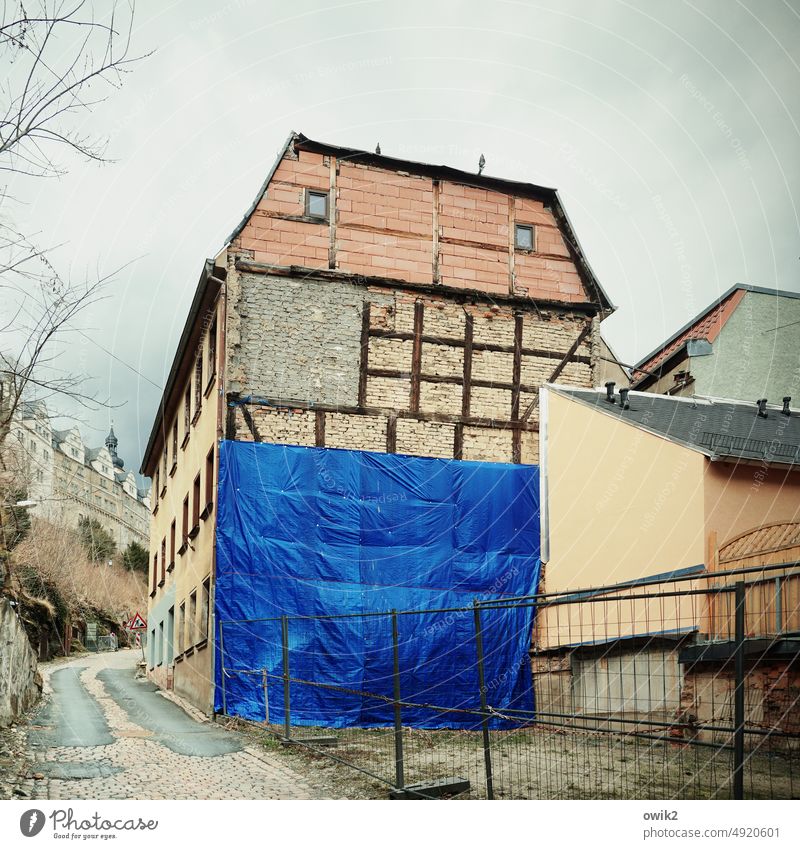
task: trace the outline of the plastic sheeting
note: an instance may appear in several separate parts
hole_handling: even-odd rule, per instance
[[[421,611],[472,606],[473,601],[535,593],[539,575],[538,467],[470,462],[342,450],[224,441],[220,447],[215,598],[217,636],[215,709],[257,720],[277,722],[284,718],[282,675],[281,615],[322,618],[289,619],[289,670],[292,678],[326,685],[290,684],[291,724],[342,727],[391,725],[393,706],[364,694],[393,695],[392,616],[350,615],[381,611]],[[418,612],[397,616],[401,696],[404,701],[447,708],[403,707],[404,726],[476,728],[481,718],[457,710],[480,707],[473,610],[446,612]],[[534,610],[482,610],[487,700],[494,709],[534,709],[528,654]],[[268,690],[264,693],[262,670],[268,670]]]

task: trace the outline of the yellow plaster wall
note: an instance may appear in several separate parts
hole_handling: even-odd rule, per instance
[[[704,563],[704,456],[633,427],[577,402],[548,391],[549,415],[547,461],[549,500],[550,556],[546,568],[546,592],[603,585],[652,575]]]

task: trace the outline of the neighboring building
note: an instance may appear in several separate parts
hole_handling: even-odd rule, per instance
[[[762,398],[778,403],[785,397],[800,395],[800,293],[737,284],[634,366],[632,387],[637,390],[676,395],[700,395],[751,401]]]
[[[653,686],[652,709],[676,711],[688,698],[684,664],[694,664],[697,643],[730,635],[731,611],[711,617],[705,594],[648,600],[646,594],[681,588],[699,590],[714,586],[715,573],[737,566],[795,561],[800,540],[800,409],[713,399],[694,399],[635,392],[624,393],[550,385],[543,390],[541,440],[543,593],[573,593],[571,603],[539,611],[534,642],[534,671],[549,690],[539,694],[542,706],[550,698],[561,712],[623,711],[649,702],[640,688]],[[767,579],[756,572],[743,578],[748,585],[748,637],[771,637],[758,651],[763,664],[776,663],[779,678],[800,655],[799,577],[785,579],[783,616],[774,616],[775,572]],[[603,586],[630,585],[637,598],[602,604]],[[678,586],[667,583],[677,575],[696,577]],[[611,662],[620,673],[613,686],[608,683]],[[555,671],[568,679],[555,688],[550,675]],[[800,675],[794,665],[791,687],[800,686]],[[586,682],[603,682],[603,693]],[[754,559],[766,550],[774,559]],[[769,697],[762,675],[762,696]],[[786,633],[788,640],[773,640]]]
[[[211,622],[218,440],[231,439],[516,463],[538,462],[538,389],[548,379],[588,387],[600,379],[600,320],[613,309],[587,263],[555,190],[320,143],[292,134],[251,207],[215,260],[207,262],[188,315],[140,470],[154,480],[151,543],[150,663],[152,676],[165,686],[173,677],[176,691],[210,710],[213,675]]]
[[[80,518],[88,516],[97,520],[113,537],[120,551],[134,540],[146,548],[149,544],[149,496],[138,489],[134,472],[125,469],[123,459],[117,455],[118,441],[112,428],[101,448],[87,448],[76,425],[66,431],[53,429],[44,403],[24,403],[19,406],[11,423],[5,445],[8,467],[28,498],[37,503],[31,510],[32,514],[71,527],[76,527]]]

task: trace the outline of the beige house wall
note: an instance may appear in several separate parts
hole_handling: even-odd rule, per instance
[[[604,585],[645,577],[703,563],[705,558],[704,456],[629,425],[547,390],[548,417],[546,466],[549,522],[549,560],[546,565],[545,591],[552,592]]]
[[[191,357],[194,362],[202,348],[202,394],[199,415],[195,407],[194,370],[189,374],[190,400],[189,428],[185,429],[185,383],[178,408],[166,422],[167,472],[164,477],[163,441],[155,449],[159,458],[159,494],[156,502],[154,486],[150,549],[150,617],[148,622],[151,638],[162,623],[166,633],[170,620],[174,623],[170,638],[165,640],[162,652],[148,650],[150,674],[162,687],[166,685],[171,666],[176,692],[207,712],[212,710],[213,679],[211,627],[212,620],[210,586],[213,564],[216,513],[217,433],[220,411],[221,378],[218,364],[221,341],[217,339],[217,361],[212,369],[208,358],[208,328]],[[211,510],[198,518],[196,535],[188,540],[185,551],[181,553],[184,498],[188,498],[189,529],[194,534],[194,484],[196,476],[200,475],[200,494],[199,511],[203,512],[207,504],[207,456],[212,450],[214,459],[211,480]],[[171,524],[175,521],[176,535],[174,564],[171,569]],[[204,318],[203,325],[209,328],[219,312],[219,304]],[[178,444],[175,452],[172,436],[173,424],[178,421]],[[167,552],[162,584],[162,542]],[[204,606],[204,584],[209,587],[208,608]],[[184,625],[181,630],[181,605],[185,605]],[[222,327],[222,317],[218,316],[217,327]],[[190,615],[194,593],[194,616]]]

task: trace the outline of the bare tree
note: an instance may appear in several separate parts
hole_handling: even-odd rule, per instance
[[[99,14],[88,0],[40,0],[31,4],[4,0],[0,22],[0,167],[8,180],[55,177],[65,172],[70,155],[94,162],[105,162],[106,141],[80,132],[76,127],[78,115],[93,108],[121,85],[124,76],[141,57],[130,54],[134,8],[132,3],[99,3]],[[59,370],[56,360],[62,343],[77,316],[100,298],[111,276],[79,281],[62,279],[49,256],[56,245],[40,244],[41,235],[22,232],[14,223],[10,208],[16,200],[7,187],[0,187],[0,298],[6,311],[0,323],[0,333],[15,340],[14,352],[0,352],[0,377],[3,381],[0,409],[0,446],[22,398],[32,391],[40,400],[57,395],[88,404],[96,399],[82,391],[79,377]]]

